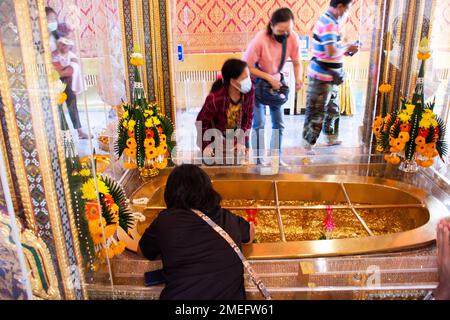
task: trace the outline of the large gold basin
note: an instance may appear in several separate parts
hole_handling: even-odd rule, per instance
[[[399,181],[371,177],[349,176],[312,176],[301,174],[281,174],[270,178],[250,173],[225,173],[207,169],[215,188],[223,196],[222,206],[241,216],[246,216],[245,209],[256,208],[258,212],[257,234],[255,243],[244,247],[244,254],[251,259],[272,259],[346,255],[390,251],[427,245],[435,239],[435,226],[440,219],[449,215],[447,208],[436,198],[413,186]],[[165,208],[163,196],[168,172],[140,186],[132,195],[131,199],[146,197],[151,201],[145,206],[134,205],[134,210],[142,212],[146,216],[146,220],[137,224],[137,233],[142,234],[158,213]],[[331,240],[319,240],[323,232],[322,222],[326,214],[326,205],[332,206],[336,228],[331,235]]]

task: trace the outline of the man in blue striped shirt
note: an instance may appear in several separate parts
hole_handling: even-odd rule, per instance
[[[341,29],[340,22],[349,10],[353,0],[331,0],[330,7],[319,19],[314,28],[313,44],[312,48],[313,58],[308,69],[309,84],[307,92],[306,117],[303,130],[303,145],[309,153],[313,153],[312,148],[316,143],[322,130],[326,136],[327,145],[331,146],[341,144],[341,141],[337,140],[339,131],[339,120],[340,114],[338,96],[338,85],[343,82],[344,75],[343,68],[343,56],[353,56],[359,49],[359,44],[343,45],[341,37]]]

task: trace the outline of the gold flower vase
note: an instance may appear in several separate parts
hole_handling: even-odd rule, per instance
[[[143,178],[151,178],[155,177],[159,175],[159,171],[158,169],[154,167],[153,162],[147,161],[145,161],[144,166],[143,168],[139,168],[140,176]]]

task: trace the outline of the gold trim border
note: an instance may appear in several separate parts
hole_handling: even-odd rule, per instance
[[[23,166],[24,160],[22,155],[18,129],[16,122],[16,115],[10,89],[7,68],[6,69],[7,62],[5,57],[3,44],[1,42],[0,51],[0,89],[2,96],[5,112],[6,128],[9,134],[9,138],[12,151],[13,160],[13,164],[16,168],[16,172],[20,194],[24,211],[27,227],[36,232],[36,224],[33,212],[33,207],[30,194],[29,193],[28,183],[25,171]]]
[[[157,103],[161,110],[161,114],[165,114],[164,82],[164,78],[162,66],[162,57],[161,50],[167,49],[161,47],[161,24],[160,15],[159,0],[147,0],[151,2],[150,3],[151,12],[150,21],[154,23],[151,25],[152,33],[152,38],[154,51],[153,60],[154,72],[156,74],[154,79]]]
[[[173,80],[174,72],[173,55],[172,57],[173,52],[172,39],[172,28],[171,11],[171,6],[169,0],[165,0],[166,12],[167,36],[167,43],[168,47],[164,49],[166,49],[168,53],[168,57],[169,79],[170,86],[171,106],[170,104],[171,110],[171,120],[174,126],[174,133],[176,128],[175,107],[175,84]]]
[[[18,209],[18,200],[16,195],[14,191],[15,189],[13,182],[11,170],[11,165],[9,161],[7,149],[5,139],[3,133],[6,128],[2,128],[4,127],[0,121],[0,149],[3,156],[4,161],[6,168],[6,177],[8,185],[9,190],[12,190],[11,194],[11,198],[13,205],[14,211],[18,214],[19,214]],[[0,51],[0,57],[1,55],[1,49]],[[1,62],[1,56],[0,58],[0,64]],[[0,87],[0,91],[1,93],[1,89]]]
[[[135,12],[137,13],[137,17],[133,17],[133,22],[136,20],[138,24],[133,30],[136,30],[135,40],[136,38],[140,47],[142,55],[145,57],[146,55],[144,32],[143,11],[143,5],[142,1],[134,2],[137,9],[132,11],[132,17]],[[145,61],[144,66],[140,67],[140,71],[142,72],[143,79],[142,77],[144,88],[145,96],[147,96],[148,90],[147,66],[148,61]],[[137,30],[141,30],[138,33]]]
[[[57,255],[57,259],[62,278],[66,299],[75,299],[75,297],[71,283],[69,282],[70,278],[69,263],[64,241],[64,237],[60,237],[63,233],[59,209],[53,177],[53,172],[51,169],[51,162],[49,153],[44,143],[47,140],[44,123],[44,119],[41,108],[34,108],[32,118],[31,116],[36,142],[36,146],[39,157],[40,167],[41,174],[51,227],[54,238],[55,248]],[[37,90],[33,90],[38,82],[38,76],[34,67],[37,63],[34,55],[22,50],[22,57],[24,65],[24,70],[30,105],[40,106],[40,102]],[[31,22],[28,5],[26,0],[15,1],[15,10],[23,17],[22,22],[18,26],[20,36],[21,48],[25,48],[32,43],[31,33],[32,31]],[[38,141],[44,142],[40,143]]]
[[[43,288],[41,282],[36,277],[32,278],[30,276],[30,280],[33,290],[33,295],[41,299],[49,300],[54,300],[61,299],[61,296],[59,292],[58,283],[56,275],[51,258],[51,255],[47,247],[41,238],[37,237],[31,230],[25,229],[20,235],[22,245],[25,244],[35,249],[39,255],[41,262],[43,262],[43,272],[47,280],[48,286],[47,293]],[[34,260],[34,256],[27,249],[23,249],[28,264],[29,272],[35,271],[37,270],[37,266]]]
[[[59,121],[55,120],[60,118],[57,109],[57,104],[53,95],[51,95],[51,107],[53,115],[55,132],[57,145],[57,150],[61,175],[64,191],[68,217],[70,226],[75,257],[77,264],[82,293],[85,300],[88,296],[88,295],[85,283],[85,271],[80,246],[80,240],[78,236],[78,228],[75,220],[73,207],[72,205],[71,192],[65,158],[65,153],[63,147],[63,143],[61,135],[56,133],[61,132]],[[50,76],[53,69],[51,61],[51,57],[49,44],[50,44],[49,36],[48,32],[41,32],[44,49],[44,55],[47,78],[47,82],[51,93],[55,91]],[[39,20],[41,30],[47,30],[46,28],[47,24],[45,12],[45,5],[44,0],[38,0]]]
[[[127,39],[126,35],[125,26],[124,7],[123,0],[119,0],[119,7],[120,17],[122,36],[122,41],[123,51],[125,79],[127,101],[130,101],[131,97],[130,88],[130,80],[129,69],[127,43]]]

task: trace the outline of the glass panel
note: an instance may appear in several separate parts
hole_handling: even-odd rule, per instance
[[[119,1],[84,1],[72,0],[68,1],[52,0],[46,0],[46,5],[54,10],[56,14],[54,18],[58,23],[57,36],[69,39],[73,45],[68,49],[75,57],[79,74],[75,73],[74,78],[79,85],[74,95],[70,95],[64,109],[68,125],[72,131],[77,149],[82,161],[89,161],[88,156],[94,150],[97,161],[97,172],[104,172],[109,168],[108,173],[118,180],[123,172],[119,166],[114,166],[116,159],[114,151],[115,139],[117,131],[118,116],[117,111],[122,102],[126,100],[125,72],[122,43],[122,36],[119,7]],[[53,57],[56,63],[60,55],[56,50]],[[93,136],[93,140],[85,139],[88,135]],[[78,113],[79,123],[75,120]]]
[[[444,62],[450,60],[450,45],[448,39],[448,35],[450,31],[450,3],[447,1],[436,1],[432,17],[430,17],[431,38],[430,45],[432,52],[432,58],[427,63],[427,68],[425,80],[425,95],[430,101],[435,98],[436,102],[435,113],[444,120],[447,126],[446,137],[446,141],[450,141],[450,113],[449,109],[450,103],[450,71],[449,64]],[[442,175],[446,178],[447,183],[450,183],[450,165],[441,161],[437,161],[435,168]]]
[[[324,204],[334,205],[347,204],[347,202],[343,193],[340,185],[335,183],[311,182],[302,182],[297,181],[293,182],[278,182],[277,184],[280,203],[280,206],[306,205],[310,206]]]
[[[113,142],[111,138],[115,132],[117,115],[112,107],[105,101],[120,104],[120,90],[116,90],[117,96],[106,93],[115,91],[111,86],[114,79],[112,75],[109,83],[104,81],[111,69],[112,58],[105,53],[109,48],[104,45],[111,32],[109,23],[114,24],[114,16],[110,14],[108,20],[108,9],[117,10],[117,2],[111,2],[111,8],[107,8],[106,2],[46,1],[47,7],[47,20],[57,23],[57,31],[50,33],[50,41],[56,41],[56,47],[51,47],[53,64],[67,86],[65,91],[68,97],[61,109],[60,116],[65,139],[65,150],[67,154],[74,155],[69,161],[74,165],[69,165],[69,180],[71,185],[72,197],[81,239],[80,244],[83,256],[87,264],[87,276],[86,281],[92,298],[109,296],[113,295],[113,284],[110,259],[114,256],[115,221],[113,204],[107,205],[106,197],[111,197],[112,182],[97,174],[104,172],[116,158],[111,156],[113,153]],[[67,77],[63,76],[68,68],[73,70]],[[107,201],[117,202],[116,198]],[[67,139],[72,140],[68,144]],[[103,29],[101,34],[99,28]]]
[[[22,140],[28,145],[23,150],[23,156],[36,158],[24,161],[27,171],[35,170],[30,176],[42,191],[52,184],[58,194],[48,201],[49,194],[29,192],[35,206],[27,214],[36,219],[37,228],[35,237],[25,224],[21,233],[27,266],[30,270],[34,296],[46,299],[61,299],[73,289],[75,299],[85,298],[114,297],[110,258],[124,251],[124,243],[115,239],[119,223],[126,229],[131,213],[125,210],[126,198],[117,184],[105,176],[99,176],[115,158],[108,155],[113,151],[114,140],[108,138],[115,136],[117,124],[117,115],[112,107],[120,104],[124,92],[123,87],[123,60],[121,56],[121,36],[117,1],[95,1],[91,3],[76,1],[46,1],[47,5],[54,7],[41,12],[37,4],[23,5],[13,1],[2,1],[0,8],[0,38],[9,74],[8,84],[13,104],[17,118]],[[27,24],[17,25],[16,16],[25,12],[32,17],[30,31]],[[51,170],[55,180],[47,180],[46,188],[41,187],[41,180],[50,178],[42,176],[41,170]],[[59,263],[60,255],[67,255],[69,272]],[[42,33],[41,25],[48,27],[50,43],[43,44],[46,35]],[[88,17],[79,16],[83,11],[82,5],[89,6]],[[62,247],[55,248],[54,239],[61,238]],[[58,111],[54,113],[50,101],[53,97],[58,106],[54,106]],[[108,141],[98,139],[103,133],[104,127]],[[59,167],[61,155],[67,165]],[[46,159],[44,152],[49,147],[50,158]],[[29,107],[36,101],[41,107]],[[106,45],[113,38],[114,47]],[[56,223],[60,218],[63,230]],[[27,121],[27,125],[22,127],[20,121]],[[41,157],[41,168],[36,154]],[[65,153],[58,153],[58,146]],[[11,130],[9,138],[16,133]],[[48,207],[53,211],[46,214]],[[37,253],[42,259],[35,259]],[[80,248],[69,247],[75,244]],[[44,278],[49,281],[36,281]]]
[[[312,35],[314,26],[319,18],[328,8],[329,2],[322,3],[303,1],[292,2],[282,1],[261,3],[257,1],[240,0],[230,4],[220,1],[211,1],[205,6],[195,1],[173,0],[170,4],[170,10],[172,42],[172,56],[174,75],[174,106],[176,110],[177,146],[178,158],[192,159],[192,153],[197,150],[196,141],[195,119],[226,59],[233,58],[241,59],[251,40],[258,32],[266,28],[270,15],[279,7],[288,7],[293,11],[295,18],[294,30],[298,33],[301,43],[300,55],[303,68],[304,88],[296,93],[292,62],[289,59],[283,71],[291,88],[289,100],[283,107],[285,126],[283,137],[284,156],[297,153],[302,146],[301,141],[304,119],[308,81],[306,73],[312,53]],[[371,54],[374,50],[374,31],[381,14],[381,8],[377,1],[367,0],[354,1],[347,20],[343,24],[343,40],[350,43],[359,40],[362,44],[361,51],[355,57],[345,58],[344,66],[349,79],[340,87],[340,101],[342,117],[340,123],[343,146],[353,148],[361,146],[363,117],[366,109],[369,75],[369,71],[374,69]],[[266,109],[266,128],[270,127],[270,115]],[[318,148],[319,153],[335,152],[334,150]],[[266,141],[270,141],[271,130],[265,130]],[[323,145],[324,141],[318,143]]]
[[[438,281],[436,273],[437,269],[436,258],[428,256],[411,256],[393,253],[388,257],[365,256],[317,258],[313,259],[291,260],[285,263],[278,261],[255,261],[252,266],[267,286],[273,297],[277,299],[348,299],[381,300],[404,299],[423,299],[429,290],[434,288]],[[247,294],[248,299],[260,299],[260,294],[252,282],[246,282]],[[425,250],[422,254],[428,254]]]

